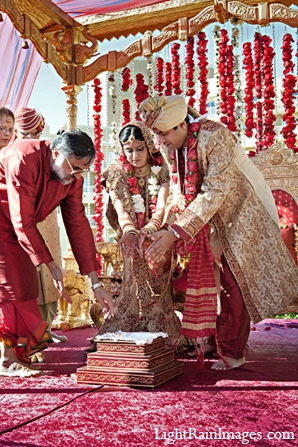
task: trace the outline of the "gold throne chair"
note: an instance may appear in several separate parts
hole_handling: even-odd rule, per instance
[[[273,194],[278,214],[281,233],[282,237],[294,260],[298,269],[298,153],[295,153],[290,149],[279,144],[274,144],[251,159],[262,173]],[[286,310],[286,312],[298,312],[298,304],[292,303]]]

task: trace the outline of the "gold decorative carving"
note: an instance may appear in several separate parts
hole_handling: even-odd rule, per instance
[[[256,23],[258,22],[257,18],[258,16],[256,7],[245,5],[244,3],[237,1],[233,1],[228,3],[228,14],[229,18],[234,17],[232,18],[237,18],[244,21],[248,23]]]
[[[88,29],[84,28],[82,32],[74,27],[70,27],[68,28],[64,28],[61,32],[60,30],[54,33],[52,37],[52,43],[55,48],[60,55],[62,60],[67,63],[73,63],[77,65],[84,65],[97,50],[98,46],[97,39],[93,37],[88,34]],[[91,42],[91,47],[88,46],[85,41]]]
[[[72,300],[72,304],[68,304],[62,297],[58,300],[58,314],[53,323],[53,328],[71,328],[80,327],[92,324],[92,320],[90,318],[90,308],[94,300],[94,295],[91,286],[91,282],[87,276],[83,276],[78,273],[79,268],[69,245],[66,255],[63,258],[65,268],[63,270],[63,279],[64,285]]]
[[[278,144],[274,144],[267,149],[262,151],[256,156],[251,158],[254,163],[262,173],[271,190],[279,189],[287,192],[295,199],[298,205],[298,184],[297,180],[298,176],[298,155],[291,150]]]
[[[152,16],[152,9],[157,11],[160,6],[162,10],[160,24],[168,23],[162,29],[159,35],[152,37],[145,33],[143,38],[138,40],[122,51],[100,56],[98,59],[88,65],[90,58],[96,55],[97,47],[97,30],[103,26],[100,20],[97,24],[84,20],[76,21],[61,10],[57,5],[50,5],[42,0],[35,0],[34,6],[27,0],[0,0],[0,10],[6,12],[24,39],[30,39],[45,61],[52,64],[63,81],[69,85],[81,85],[92,80],[102,72],[122,68],[134,58],[142,55],[147,56],[160,51],[165,45],[178,38],[184,40],[194,35],[210,23],[218,21],[223,23],[232,18],[252,24],[264,25],[274,21],[279,21],[293,27],[298,27],[298,10],[291,9],[288,5],[293,4],[288,0],[284,0],[280,3],[259,2],[255,0],[233,1],[224,0],[188,1],[177,1],[171,7],[173,22],[169,24],[169,20],[164,13],[165,5],[153,6],[148,11]],[[113,25],[115,18],[112,13],[110,19],[105,14],[102,19],[107,29],[111,29],[116,37],[120,36],[117,25]],[[154,28],[150,20],[148,30],[158,29],[158,22]],[[135,31],[138,31],[138,22],[133,16],[132,23],[136,22]],[[154,24],[156,19],[152,17]]]
[[[184,41],[186,41],[188,38],[188,19],[186,18],[182,18],[178,20],[178,36],[179,40]]]
[[[285,23],[290,26],[294,27],[298,27],[298,10],[293,10],[281,4],[270,4],[269,6],[271,21],[277,21]]]
[[[103,275],[106,276],[108,272],[108,268],[110,264],[111,265],[115,272],[121,271],[120,270],[121,264],[123,260],[122,255],[121,249],[118,247],[117,243],[112,244],[114,243],[102,241],[96,244],[96,252],[102,256],[104,260],[103,267]]]
[[[67,63],[72,63],[73,61],[73,35],[74,31],[73,28],[68,28],[61,31],[55,32],[52,38],[52,43],[58,53],[59,53],[62,60]]]
[[[77,125],[77,96],[82,90],[83,89],[79,86],[74,84],[69,84],[62,87],[62,90],[66,93],[67,97],[67,106],[68,126],[68,130],[76,129]]]
[[[215,22],[216,18],[215,11],[213,6],[208,6],[202,11],[197,15],[189,20],[189,35],[193,35],[197,34],[200,30],[210,23]]]
[[[152,32],[149,32],[149,31],[145,33],[142,40],[142,52],[145,57],[147,57],[151,55],[152,53]]]
[[[68,81],[67,76],[68,73],[67,66],[48,40],[44,38],[44,37],[39,30],[33,23],[28,15],[23,14],[16,8],[15,3],[11,1],[1,0],[0,5],[1,10],[7,14],[14,25],[14,26],[19,32],[22,37],[30,40],[45,62],[51,63],[61,78],[66,82]]]
[[[280,153],[274,153],[276,152],[272,153],[270,157],[270,161],[272,165],[277,165],[282,163],[283,159],[283,155]]]
[[[178,37],[178,23],[176,22],[169,26],[165,27],[159,35],[155,36],[153,36],[152,43],[152,52],[156,52],[160,50],[167,44],[173,40],[177,39]]]
[[[218,22],[223,24],[224,23],[227,21],[227,4],[226,0],[214,0],[214,9],[216,18]]]
[[[279,20],[292,26],[298,26],[298,21],[297,19],[298,11],[292,10],[284,5],[263,3],[252,6],[240,1],[216,0],[215,5],[210,5],[201,10],[195,17],[180,19],[163,28],[159,35],[152,37],[152,47],[150,51],[150,45],[146,40],[146,47],[142,45],[144,38],[135,42],[125,50],[118,52],[116,66],[115,70],[123,67],[129,63],[132,59],[141,55],[153,54],[159,51],[166,45],[178,38],[185,39],[196,34],[203,28],[210,23],[216,22],[217,20],[223,23],[229,19],[234,18],[248,23],[264,25],[275,20]],[[84,67],[77,78],[83,83],[91,80],[103,71],[108,71],[107,63],[106,59],[99,59],[88,67]],[[274,18],[272,12],[274,10]]]
[[[141,41],[140,39],[139,41],[135,42],[130,45],[125,49],[123,51],[127,56],[128,57],[130,58],[131,56],[135,57],[135,54],[141,55],[142,48]]]
[[[269,22],[269,14],[268,5],[265,3],[260,3],[258,6],[258,14],[259,24],[262,25],[267,25]]]
[[[94,56],[98,48],[98,43],[97,39],[92,36],[88,34],[88,29],[84,27],[82,34],[80,35],[88,41],[86,42],[91,42],[91,46],[89,46],[85,43],[83,42],[79,42],[74,45],[74,52],[75,58],[74,63],[77,65],[82,65],[86,64],[89,59]]]

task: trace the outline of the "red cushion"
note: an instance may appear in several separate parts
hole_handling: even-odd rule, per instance
[[[297,265],[297,260],[294,248],[295,241],[294,240],[294,224],[290,223],[285,228],[281,228],[281,234],[283,239],[293,258]]]
[[[274,197],[277,210],[281,226],[282,225],[292,223],[298,223],[298,207],[295,200],[288,192],[281,190],[273,190],[272,192]]]

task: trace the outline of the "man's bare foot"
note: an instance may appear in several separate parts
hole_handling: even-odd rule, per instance
[[[43,374],[43,371],[39,370],[33,369],[31,367],[23,365],[24,364],[20,363],[14,362],[16,363],[12,363],[9,367],[5,367],[5,366],[0,367],[0,376],[13,377],[26,377],[39,376]]]
[[[203,347],[204,353],[205,354],[215,353],[217,349],[207,343],[204,343]],[[188,353],[189,356],[194,357],[196,355],[196,351],[194,350],[193,350]],[[198,350],[198,354],[200,354],[201,349],[199,346]]]
[[[218,370],[227,370],[237,368],[242,366],[245,362],[245,357],[239,358],[240,359],[235,359],[231,357],[225,356],[223,356],[225,362],[221,359],[216,362],[212,365],[211,369]]]
[[[23,363],[22,361],[18,359],[14,351],[13,347],[8,347],[1,343],[0,346],[0,350],[1,354],[0,359],[0,376],[19,377],[24,377],[37,376],[43,374],[43,372],[37,369],[33,368],[28,364]]]
[[[45,359],[44,352],[42,351],[38,352],[36,352],[36,353],[30,356],[31,361],[31,365],[33,363],[45,363]]]
[[[62,335],[60,336],[51,331],[48,331],[49,338],[49,342],[50,341],[57,343],[64,343],[68,341],[68,338],[66,336]]]

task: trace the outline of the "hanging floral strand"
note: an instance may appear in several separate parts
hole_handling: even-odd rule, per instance
[[[179,54],[180,44],[178,43],[174,43],[171,48],[172,60],[172,84],[174,92],[174,94],[179,95],[183,93],[183,92],[180,87],[181,81],[180,77],[181,75],[180,58]]]
[[[253,93],[254,83],[254,76],[253,61],[251,43],[247,42],[243,44],[243,65],[245,72],[245,86],[244,91],[245,95],[244,98],[246,115],[245,124],[245,135],[249,138],[253,136],[253,130],[255,126],[254,121],[253,113],[254,103],[253,101],[254,97]]]
[[[236,99],[235,97],[234,74],[234,62],[233,49],[233,45],[228,45],[226,54],[227,54],[226,64],[227,84],[227,117],[228,121],[226,126],[233,132],[237,131],[236,123],[235,110]]]
[[[215,65],[214,73],[214,77],[216,80],[216,92],[220,92],[220,83],[219,78],[220,78],[218,69],[219,65],[219,52],[220,32],[220,28],[217,24],[214,28],[213,34],[214,46],[214,67]],[[220,97],[219,93],[217,93],[216,98],[216,107],[217,115],[220,116]]]
[[[111,99],[111,110],[114,117],[116,113],[117,99],[116,90],[115,79],[115,75],[112,73],[111,73],[108,79],[109,83],[109,95]]]
[[[160,57],[159,56],[156,60],[155,75],[155,84],[154,86],[155,90],[160,97],[163,93],[164,89],[164,84],[163,86],[164,80],[164,60]]]
[[[96,236],[95,241],[100,243],[103,239],[103,197],[102,192],[103,188],[100,181],[102,169],[102,162],[104,157],[101,148],[102,129],[101,128],[101,103],[102,95],[101,90],[100,79],[95,77],[93,86],[94,90],[94,104],[93,108],[94,112],[95,112],[93,116],[94,120],[94,145],[96,150],[96,154],[94,164],[94,170],[95,174],[94,183],[94,189],[95,195],[94,199],[95,203],[95,210],[94,208],[95,215],[93,218],[96,223]],[[102,270],[102,260],[101,256],[97,253],[97,260],[99,264],[99,274]]]
[[[147,58],[147,73],[149,92],[149,96],[153,96],[154,94],[154,83],[153,68],[153,59],[152,55],[149,55]]]
[[[239,29],[235,27],[232,30],[231,42],[233,46],[234,50],[233,52],[234,56],[234,64],[233,68],[234,72],[234,78],[235,94],[236,102],[235,113],[237,132],[240,138],[242,131],[242,117],[243,97],[241,77],[240,62],[239,45]],[[237,53],[235,52],[237,49]]]
[[[185,59],[186,71],[186,84],[187,88],[186,95],[189,97],[188,102],[189,107],[193,107],[195,103],[195,99],[194,96],[196,92],[194,89],[195,84],[194,79],[195,66],[194,57],[194,38],[190,37],[187,42],[186,47],[186,55]]]
[[[208,66],[207,53],[207,46],[208,42],[206,38],[206,34],[203,32],[199,32],[198,37],[197,47],[197,51],[199,71],[199,75],[198,79],[200,87],[199,102],[199,112],[202,116],[207,113],[207,100],[209,92],[208,85],[208,71],[207,64]]]
[[[293,74],[294,68],[294,64],[292,60],[292,45],[291,45],[294,40],[291,34],[288,33],[283,36],[282,55],[284,69],[283,72],[283,88],[282,101],[284,105],[284,109],[283,120],[286,123],[281,132],[283,134],[285,142],[289,148],[293,149],[296,153],[297,150],[295,145],[296,141],[296,135],[294,131],[296,126],[294,115],[295,111],[294,100],[294,94],[296,91],[296,78]]]
[[[172,94],[172,67],[170,62],[166,62],[165,67],[165,74],[166,78],[165,85],[165,90],[164,94],[167,96],[173,95]]]
[[[276,133],[275,131],[274,122],[276,121],[276,117],[274,113],[275,105],[275,94],[273,74],[273,61],[275,54],[272,45],[271,47],[272,39],[268,36],[262,36],[263,50],[263,60],[264,90],[264,110],[265,114],[264,121],[264,139],[263,144],[264,148],[267,148],[273,144]]]
[[[121,91],[124,92],[128,92],[128,91],[132,84],[130,69],[126,66],[122,71],[121,73],[122,79]],[[122,99],[122,108],[123,120],[122,125],[124,125],[130,122],[131,114],[130,108],[130,103],[129,99],[125,98],[126,99]]]
[[[138,109],[142,101],[149,97],[148,89],[149,90],[148,86],[144,82],[144,76],[140,73],[139,72],[136,76],[136,87],[134,91],[136,103],[136,107],[137,109],[135,113],[135,119],[140,121],[140,117]]]
[[[262,35],[258,32],[256,32],[254,38],[254,70],[255,88],[256,98],[261,99],[262,99],[262,80],[263,76],[261,64],[262,58]]]
[[[223,115],[220,117],[220,121],[225,124],[228,124],[228,119],[226,115],[228,110],[227,103],[227,46],[229,40],[227,30],[223,29],[220,32],[221,38],[219,44],[219,61],[218,70],[219,74],[220,96],[220,113]]]
[[[263,148],[263,94],[262,88],[263,86],[263,70],[262,61],[263,57],[262,40],[262,35],[256,31],[254,39],[254,68],[255,90],[256,96],[258,100],[255,105],[257,114],[256,125],[256,152],[259,153]]]

